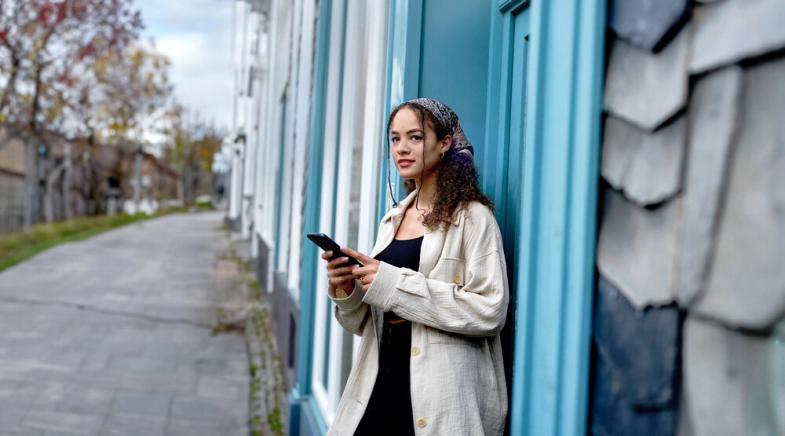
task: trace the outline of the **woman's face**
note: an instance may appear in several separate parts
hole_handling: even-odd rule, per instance
[[[401,176],[405,180],[418,178],[422,173],[425,178],[438,167],[441,153],[446,152],[449,147],[450,136],[448,136],[437,142],[435,130],[425,122],[421,123],[414,111],[407,106],[398,111],[392,121],[390,131],[390,138],[392,157]]]

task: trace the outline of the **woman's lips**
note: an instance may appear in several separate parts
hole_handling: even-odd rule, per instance
[[[402,168],[406,168],[412,165],[413,165],[414,161],[406,160],[401,160],[403,161],[399,161],[399,167]]]

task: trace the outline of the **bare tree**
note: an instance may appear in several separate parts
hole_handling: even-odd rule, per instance
[[[225,135],[212,124],[201,118],[196,114],[190,114],[181,106],[176,106],[167,113],[169,127],[167,131],[170,141],[169,146],[166,151],[166,160],[177,168],[180,172],[180,189],[183,202],[188,205],[193,204],[196,197],[203,194],[212,194],[213,185],[212,168],[214,156],[220,149]]]

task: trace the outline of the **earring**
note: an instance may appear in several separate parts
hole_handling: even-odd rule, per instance
[[[445,154],[443,151],[440,155],[440,160],[443,159],[443,158]]]

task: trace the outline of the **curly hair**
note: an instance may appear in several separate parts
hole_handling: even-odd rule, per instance
[[[478,177],[473,158],[464,153],[458,153],[452,145],[444,155],[437,168],[437,177],[435,202],[431,211],[424,216],[423,225],[430,230],[434,230],[438,228],[447,228],[453,222],[455,214],[458,210],[466,209],[472,201],[477,201],[494,211],[495,205],[479,188]],[[438,141],[451,133],[446,126],[442,124],[423,106],[413,102],[406,102],[399,105],[392,110],[387,121],[386,136],[388,155],[390,155],[390,131],[392,122],[396,114],[402,109],[407,108],[413,111],[419,120],[423,131],[426,125],[434,130]],[[407,192],[410,193],[417,188],[414,179],[409,179],[404,182]]]

